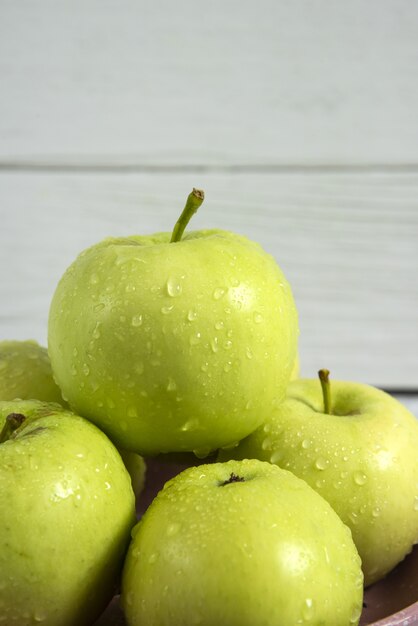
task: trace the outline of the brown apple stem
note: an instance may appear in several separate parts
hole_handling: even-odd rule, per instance
[[[3,427],[0,433],[0,443],[6,442],[10,438],[14,431],[18,429],[22,424],[26,418],[24,415],[17,413],[12,413],[7,416]]]
[[[181,240],[185,229],[191,218],[197,211],[204,199],[204,194],[203,190],[196,189],[194,188],[187,198],[186,204],[180,216],[173,229],[170,243],[177,242]]]
[[[324,413],[331,414],[331,390],[329,378],[330,372],[326,369],[322,369],[318,371],[318,375],[320,380],[322,390],[324,406]]]

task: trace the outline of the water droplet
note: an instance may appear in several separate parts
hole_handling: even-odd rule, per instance
[[[414,506],[414,510],[417,511],[418,511],[418,496],[415,496]]]
[[[203,447],[201,448],[200,448],[193,450],[194,455],[198,458],[201,459],[205,458],[210,454],[211,450],[211,448],[207,447]]]
[[[224,349],[227,350],[231,349],[232,345],[232,341],[230,340],[226,340],[223,345]]]
[[[282,451],[278,450],[275,450],[270,457],[270,463],[275,464],[279,463],[283,455],[282,456]]]
[[[140,314],[136,315],[134,315],[131,320],[131,325],[134,327],[138,327],[142,325],[143,321],[143,316]]]
[[[313,600],[310,598],[306,598],[303,605],[302,611],[303,617],[305,621],[310,621],[314,616],[315,610]]]
[[[138,417],[138,413],[136,407],[134,406],[130,406],[127,411],[127,416],[133,418],[134,418]],[[121,424],[121,425],[123,429],[122,422]]]
[[[187,315],[187,319],[191,322],[196,320],[197,316],[197,314],[195,310],[189,310]]]
[[[199,344],[199,343],[201,339],[201,333],[199,332],[192,334],[189,339],[189,343],[191,346]]]
[[[182,526],[178,523],[174,522],[174,523],[169,524],[167,528],[167,534],[168,536],[172,536],[178,533],[181,527]]]
[[[362,606],[357,604],[353,606],[351,615],[350,620],[350,624],[357,624],[360,618],[360,617],[362,610]]]
[[[90,372],[90,369],[87,363],[84,363],[82,369],[84,376],[88,376]]]
[[[132,284],[128,284],[125,288],[125,290],[127,293],[131,293],[135,291],[136,291],[136,286]]]
[[[94,285],[98,283],[99,282],[99,278],[97,274],[96,273],[92,273],[89,280],[90,284]]]
[[[44,610],[40,609],[39,609],[35,611],[33,615],[33,618],[36,623],[40,623],[46,620],[46,614]]]
[[[248,359],[252,359],[253,357],[253,353],[250,347],[247,347],[246,350],[246,355]]]
[[[272,447],[272,443],[271,439],[267,438],[265,438],[262,443],[262,446],[261,446],[263,450],[271,449]]]
[[[318,457],[315,462],[315,466],[318,470],[322,471],[326,469],[329,464],[329,461],[326,459],[322,457]]]
[[[216,337],[212,338],[211,343],[210,341],[211,348],[214,353],[218,352],[219,347],[218,342],[218,337],[214,336]]]
[[[101,335],[100,330],[100,322],[96,322],[95,328],[93,330],[92,335],[94,339],[96,339],[100,338]]]
[[[179,282],[179,281],[173,278],[169,278],[166,284],[167,292],[170,297],[177,297],[181,295],[182,291],[182,286]]]
[[[225,372],[229,372],[232,368],[232,364],[233,365],[231,361],[228,361],[224,366],[224,368],[223,368]]]
[[[169,378],[169,380],[167,386],[167,391],[174,391],[177,389],[177,385],[173,378]]]
[[[209,364],[210,363],[206,362],[201,365],[201,371],[203,372],[207,372],[209,368]]]
[[[169,314],[174,308],[174,305],[166,305],[168,306],[164,306],[161,308],[161,312],[165,315]]]
[[[360,471],[356,471],[353,476],[353,479],[356,484],[360,486],[364,485],[366,483],[367,479],[367,475]]]
[[[257,312],[255,312],[253,316],[254,322],[258,324],[262,322],[263,321],[263,317],[261,313]]]
[[[302,448],[304,449],[308,449],[311,445],[312,442],[308,439],[303,439],[301,443]]]
[[[183,432],[194,430],[198,427],[199,423],[197,419],[190,419],[183,424],[180,429]]]
[[[224,328],[224,322],[221,320],[220,320],[215,323],[215,329],[218,330],[222,330],[220,329]]]
[[[216,288],[213,292],[213,297],[215,300],[219,300],[225,295],[226,291],[225,289],[221,288]]]
[[[379,517],[381,512],[380,508],[378,507],[374,507],[372,511],[372,516],[375,518]]]
[[[148,563],[151,564],[155,563],[157,561],[158,555],[157,553],[153,553],[149,556],[148,561]]]
[[[78,349],[75,347],[74,346],[73,352],[73,356],[76,357],[78,356]]]

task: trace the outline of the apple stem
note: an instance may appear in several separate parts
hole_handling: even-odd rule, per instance
[[[3,427],[0,433],[0,443],[6,442],[10,438],[14,431],[18,429],[22,424],[26,418],[23,414],[16,413],[12,413],[7,416]]]
[[[182,212],[173,229],[170,243],[177,242],[181,240],[183,233],[191,218],[197,211],[204,199],[204,194],[203,190],[193,188],[187,199],[186,204]]]
[[[331,414],[331,388],[329,378],[330,372],[326,369],[322,369],[318,371],[318,375],[320,380],[322,390],[324,405],[324,413]]]

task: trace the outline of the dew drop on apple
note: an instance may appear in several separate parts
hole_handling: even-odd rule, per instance
[[[154,564],[156,562],[158,558],[158,554],[154,552],[149,556],[148,561],[149,564]]]
[[[282,451],[278,450],[277,450],[273,452],[270,457],[270,463],[275,464],[279,463],[279,462],[282,458]]]
[[[199,421],[195,418],[193,419],[187,420],[180,428],[181,431],[184,432],[192,431],[197,429],[199,425]]]
[[[174,278],[169,278],[166,283],[167,293],[170,297],[177,297],[181,295],[182,291],[182,286],[179,281]]]
[[[143,316],[140,314],[136,314],[138,315],[134,315],[131,319],[131,325],[134,327],[138,327],[142,325],[143,321]]]
[[[201,339],[201,334],[200,332],[196,332],[189,337],[189,344],[192,346],[199,344]]]
[[[231,361],[227,361],[227,363],[225,364],[223,369],[225,373],[229,372],[232,369],[233,365]]]
[[[174,523],[169,524],[167,528],[167,535],[169,536],[173,536],[177,534],[180,530],[181,526],[179,523],[174,522]]]
[[[418,511],[418,496],[415,496],[414,503],[414,510],[417,511]]]
[[[226,291],[224,288],[216,288],[213,292],[213,299],[218,301],[219,300],[225,295]]]
[[[270,438],[265,438],[263,441],[261,446],[263,450],[267,450],[272,448],[272,442]]]
[[[167,315],[171,313],[174,308],[174,305],[166,305],[161,308],[161,312],[163,315]]]
[[[99,278],[97,274],[96,273],[92,273],[89,280],[90,284],[94,285],[98,284],[99,280]]]
[[[310,598],[306,598],[303,603],[302,612],[303,618],[305,621],[309,621],[314,617],[315,613],[315,609],[313,600]]]
[[[360,617],[362,610],[362,606],[358,604],[357,604],[353,606],[352,611],[350,618],[350,623],[353,624],[357,624],[357,623],[360,618]]]
[[[209,447],[203,447],[201,448],[200,448],[193,450],[194,455],[198,458],[201,459],[205,458],[210,454],[211,450],[211,448]]]
[[[353,476],[353,479],[356,484],[360,486],[364,485],[367,481],[367,477],[365,473],[360,471],[356,471]]]
[[[224,328],[224,322],[221,320],[220,320],[216,322],[214,326],[216,330],[220,330]]]
[[[254,322],[258,324],[262,322],[263,321],[263,317],[261,313],[257,312],[255,312],[253,316]]]
[[[188,321],[192,322],[196,320],[197,316],[197,312],[196,311],[191,309],[191,310],[188,311],[187,316]]]
[[[210,343],[212,351],[213,352],[215,353],[218,352],[219,348],[218,338],[216,335],[211,341]]]
[[[315,462],[315,468],[321,471],[325,470],[328,466],[329,465],[329,461],[326,459],[322,457],[318,457]]]
[[[303,439],[301,443],[301,447],[304,449],[308,449],[311,445],[311,440],[307,439]]]
[[[168,392],[176,391],[177,389],[177,385],[174,379],[170,377],[168,380],[168,383],[166,388]]]
[[[40,609],[39,609],[35,611],[33,615],[33,619],[35,623],[40,623],[46,620],[46,614],[44,610]]]

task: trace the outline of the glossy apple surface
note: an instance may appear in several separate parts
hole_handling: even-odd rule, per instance
[[[170,242],[170,233],[107,239],[83,252],[65,273],[56,290],[50,309],[48,348],[55,377],[73,409],[96,423],[120,446],[147,455],[163,452],[194,451],[200,456],[245,437],[267,418],[284,396],[296,355],[298,328],[296,311],[290,287],[274,259],[257,244],[242,236],[218,230],[189,232],[178,242]]]
[[[62,397],[60,390],[53,379],[50,361],[46,348],[31,340],[25,341],[11,340],[0,342],[0,400],[10,400],[19,399],[26,400],[33,399],[48,402],[56,402],[68,408],[66,403]],[[130,474],[134,492],[137,498],[144,487],[146,467],[144,459],[132,451],[118,449]]]
[[[157,496],[134,531],[123,573],[121,602],[129,626],[215,625],[242,626],[287,626],[306,623],[345,626],[358,623],[362,607],[363,581],[359,557],[349,531],[328,504],[304,482],[290,473],[268,463],[251,460],[242,462],[218,463],[190,468],[173,478]]]
[[[10,413],[26,416],[23,423],[0,447],[0,623],[27,626],[40,622],[45,626],[90,626],[111,599],[117,585],[132,527],[135,521],[134,498],[129,476],[116,449],[106,436],[91,423],[62,409],[58,405],[29,401],[0,402],[0,429]]]
[[[290,383],[286,399],[276,411],[273,417],[232,450],[222,452],[219,458],[256,458],[278,464],[303,479],[329,502],[345,523],[350,527],[362,561],[366,585],[382,577],[404,558],[418,539],[418,423],[415,417],[394,398],[375,388],[357,383],[337,381],[331,381],[332,414],[325,414],[320,381],[303,379]]]
[[[36,399],[48,402],[63,402],[60,390],[53,379],[50,361],[46,349],[33,340],[24,341],[10,340],[0,341],[0,400],[29,399]]]

